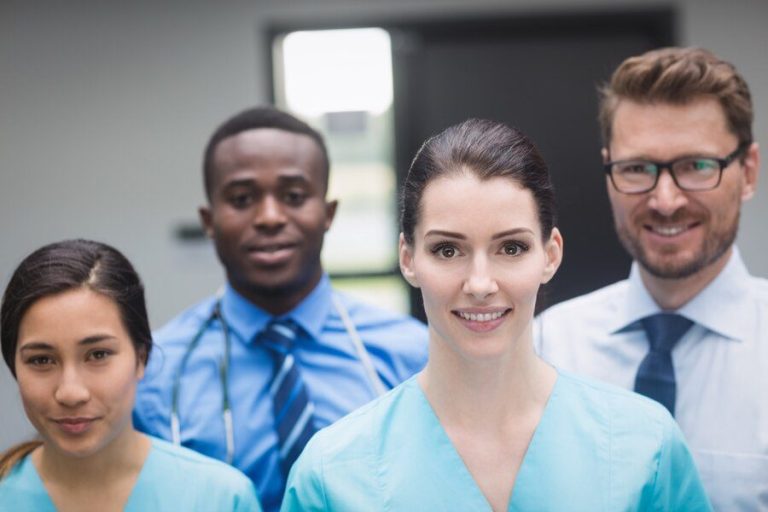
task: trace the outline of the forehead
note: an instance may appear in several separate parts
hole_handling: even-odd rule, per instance
[[[325,180],[321,151],[317,143],[310,136],[271,128],[261,128],[244,131],[224,139],[217,145],[213,155],[213,171],[212,182],[215,187],[233,173],[249,171],[253,173],[264,172],[273,172],[300,175],[312,183],[322,184]]]
[[[737,141],[737,136],[729,131],[724,110],[715,97],[703,96],[683,104],[659,103],[640,103],[629,100],[621,100],[616,109],[613,121],[610,153],[613,160],[629,157],[646,157],[658,159],[668,159],[687,154],[723,154],[733,150]]]
[[[532,192],[524,188],[515,180],[504,177],[496,177],[485,180],[481,180],[468,171],[442,176],[430,182],[426,187],[421,199],[419,220],[417,231],[425,232],[432,229],[454,231],[481,236],[509,229],[524,227],[539,233],[538,213]]]
[[[78,288],[42,298],[31,305],[22,318],[19,328],[19,349],[26,341],[43,341],[54,345],[73,343],[96,333],[118,335],[127,338],[127,334],[123,326],[117,305],[112,299],[86,288]]]

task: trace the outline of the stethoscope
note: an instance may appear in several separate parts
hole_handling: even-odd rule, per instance
[[[187,348],[173,382],[171,412],[171,428],[172,442],[177,445],[181,445],[181,433],[179,415],[179,399],[181,378],[187,363],[192,353],[198,345],[203,335],[214,321],[218,319],[222,327],[224,343],[224,356],[219,365],[220,385],[222,389],[222,418],[225,429],[226,447],[226,462],[231,464],[234,456],[234,433],[231,407],[227,385],[231,342],[229,326],[223,315],[221,305],[221,296],[218,297],[210,314],[194,336]],[[387,389],[376,370],[370,357],[352,321],[346,308],[336,294],[331,295],[334,307],[338,313],[352,342],[358,357],[364,369],[374,398],[383,395]]]

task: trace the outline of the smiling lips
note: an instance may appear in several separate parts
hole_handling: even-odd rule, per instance
[[[90,429],[90,428],[97,419],[94,417],[90,418],[86,417],[75,417],[71,418],[61,418],[53,420],[63,432],[70,434],[80,434]]]
[[[252,260],[261,265],[268,266],[275,266],[283,264],[292,257],[296,244],[292,243],[278,243],[274,244],[268,244],[248,247],[247,251]]]
[[[512,310],[509,308],[494,308],[496,309],[476,310],[455,310],[451,312],[460,319],[463,324],[472,331],[481,332],[485,332],[493,330],[503,323],[505,316]]]
[[[700,224],[697,222],[694,222],[686,224],[665,225],[649,224],[644,225],[645,229],[658,236],[668,238],[675,237],[688,231],[689,230],[694,228]]]

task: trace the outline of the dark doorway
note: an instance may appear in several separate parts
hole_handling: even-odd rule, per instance
[[[505,122],[523,130],[537,143],[549,166],[556,189],[559,209],[559,225],[565,240],[565,259],[555,279],[547,286],[539,306],[545,307],[627,277],[630,260],[616,239],[601,166],[601,145],[597,119],[597,86],[608,79],[613,70],[625,57],[674,43],[674,12],[666,8],[627,12],[523,16],[498,18],[395,22],[372,21],[347,25],[383,27],[391,33],[393,53],[396,164],[399,184],[420,144],[429,136],[468,117],[483,117]],[[411,295],[413,313],[424,319],[418,290]],[[304,25],[274,28],[271,37],[289,30],[326,27]]]

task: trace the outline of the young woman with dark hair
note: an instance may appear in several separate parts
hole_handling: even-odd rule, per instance
[[[556,225],[554,196],[546,165],[531,141],[519,131],[493,121],[467,120],[428,140],[416,155],[404,184],[401,215],[400,264],[405,280],[421,290],[429,327],[429,360],[425,369],[417,376],[314,436],[292,470],[282,511],[337,510],[591,510],[710,510],[687,448],[673,419],[662,406],[638,395],[561,372],[539,359],[532,347],[532,322],[538,289],[553,277],[561,261],[563,241]]]
[[[151,350],[152,342],[141,281],[128,260],[112,247],[92,241],[70,240],[43,246],[23,260],[10,279],[4,295],[0,315],[0,336],[3,358],[16,379],[26,413],[42,440],[20,444],[0,457],[0,510],[27,511],[57,511],[231,510],[260,510],[252,483],[238,471],[222,463],[135,431],[131,420],[136,384],[142,377]]]

